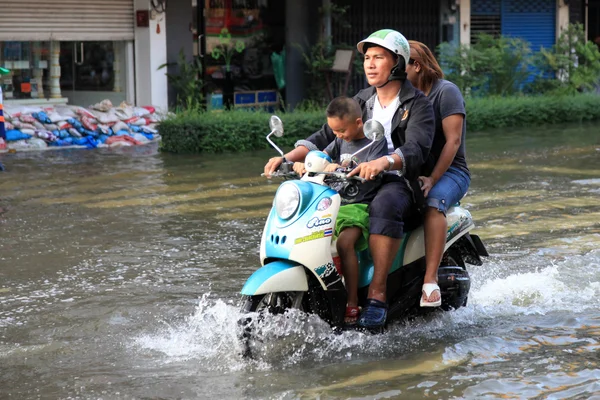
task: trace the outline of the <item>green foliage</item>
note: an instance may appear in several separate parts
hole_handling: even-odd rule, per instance
[[[444,42],[438,47],[439,61],[448,79],[456,84],[466,97],[503,96],[525,93],[550,93],[558,95],[564,95],[593,90],[600,81],[600,52],[595,44],[585,40],[585,35],[581,24],[571,24],[562,33],[556,44],[550,49],[543,49],[533,54],[527,41],[516,38],[504,37],[494,37],[484,34],[476,37],[476,42],[470,46],[454,46]],[[533,81],[529,82],[532,72],[531,66],[535,67],[536,72]]]
[[[183,48],[179,52],[177,63],[166,63],[157,68],[162,69],[176,64],[178,72],[174,74],[166,73],[168,80],[176,91],[177,95],[176,107],[178,110],[185,109],[198,109],[204,107],[204,100],[202,90],[204,84],[203,80],[198,77],[202,77],[202,66],[200,60],[197,58],[190,62],[186,58]]]
[[[543,49],[536,55],[534,63],[536,67],[540,72],[528,90],[535,92],[549,92],[561,94],[571,94],[581,91],[593,90],[600,81],[600,52],[594,43],[585,39],[585,33],[581,24],[571,24],[561,34],[556,44],[549,50]]]
[[[307,50],[303,50],[298,44],[297,46],[302,52],[302,56],[305,66],[304,73],[306,77],[307,89],[305,92],[305,97],[307,100],[322,103],[327,100],[327,85],[324,71],[332,68],[335,52],[328,44],[328,40],[320,40],[312,46],[305,46]]]
[[[186,112],[180,113],[162,122],[159,127],[159,131],[162,137],[161,147],[163,151],[178,153],[197,153],[206,152],[210,153],[251,151],[270,147],[264,137],[269,133],[269,118],[271,114],[259,111],[234,110],[222,112]],[[277,139],[277,143],[285,151],[291,150],[298,139],[304,139],[314,132],[321,128],[325,120],[325,110],[321,109],[317,111],[286,113],[280,115],[283,121],[285,133],[283,137]]]
[[[441,44],[438,49],[440,63],[445,72],[447,79],[455,83],[466,96],[492,96],[496,95],[500,96],[513,95],[518,92],[529,76],[528,68],[531,64],[531,51],[528,42],[518,38],[506,37],[495,37],[485,34],[481,34],[476,37],[476,43],[470,46],[453,46],[447,43]]]
[[[567,122],[575,122],[600,120],[600,96],[588,94],[580,94],[576,95],[548,96],[471,98],[466,100],[467,120],[467,128],[469,132],[478,131],[494,128],[511,127],[541,126]]]
[[[269,132],[269,114],[265,112],[257,112],[238,110],[219,112],[201,112],[197,110],[186,110],[162,122],[159,127],[159,131],[162,136],[162,150],[177,153],[196,153],[241,152],[269,148],[265,137]],[[470,133],[493,128],[502,128],[550,125],[560,123],[600,120],[600,96],[588,94],[580,94],[572,96],[551,96],[471,98],[467,100],[467,128]],[[296,110],[290,113],[281,113],[285,134],[276,141],[284,151],[290,151],[297,140],[306,138],[322,127],[326,120],[324,110],[313,103],[309,103],[304,111]]]
[[[528,42],[520,38],[504,37],[495,38],[489,35],[478,35],[476,44],[472,46],[482,57],[483,71],[479,71],[487,77],[487,95],[496,95],[500,96],[513,95],[518,92],[528,78],[530,73],[528,69],[531,64],[531,50]]]
[[[471,88],[483,87],[487,78],[480,73],[484,68],[482,59],[476,50],[469,46],[461,44],[457,46],[445,42],[440,44],[438,48],[439,60],[440,65],[444,71],[445,78],[456,84],[465,97],[473,93]]]
[[[343,43],[332,45],[332,37],[328,36],[324,36],[313,45],[306,43],[302,47],[299,43],[294,46],[301,51],[305,67],[304,73],[306,77],[307,89],[305,93],[305,97],[309,102],[318,104],[324,106],[328,104],[328,100],[326,73],[333,65],[337,49],[355,49],[354,45]],[[346,30],[352,28],[347,17],[347,12],[350,6],[342,6],[331,3],[326,7],[320,7],[319,10],[320,15],[330,15],[333,23],[339,30]],[[332,89],[334,96],[341,95],[353,95],[358,91],[348,86],[348,93],[336,93],[336,87],[342,88],[341,82],[345,79],[345,75],[337,73],[330,74]],[[355,57],[353,61],[352,75],[363,75],[362,61],[359,57]],[[321,32],[325,29],[321,26]]]

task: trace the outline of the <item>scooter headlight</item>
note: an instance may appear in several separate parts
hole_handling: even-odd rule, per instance
[[[278,215],[281,219],[288,219],[295,213],[298,208],[300,201],[300,193],[297,187],[292,183],[288,183],[282,185],[277,192],[275,199],[275,208]]]

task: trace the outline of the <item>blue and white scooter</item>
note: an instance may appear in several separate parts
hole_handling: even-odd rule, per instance
[[[318,315],[335,328],[343,328],[347,294],[339,267],[333,233],[341,201],[340,192],[348,197],[355,193],[362,179],[358,177],[349,178],[342,172],[323,172],[331,159],[323,152],[311,151],[305,159],[306,174],[300,179],[286,180],[278,189],[262,235],[260,254],[261,267],[249,277],[241,291],[244,298],[242,309],[244,313],[257,312],[282,313],[291,308],[295,308]],[[476,235],[468,234],[474,226],[471,214],[461,206],[454,206],[447,211],[448,231],[445,252],[438,274],[442,300],[441,309],[448,310],[466,305],[470,284],[470,279],[464,263],[482,265],[481,256],[488,255],[482,242]],[[425,267],[424,235],[422,226],[405,233],[398,253],[390,270],[387,283],[388,322],[430,310],[419,307]],[[373,275],[373,263],[369,250],[359,252],[359,304],[365,302],[368,287]],[[364,134],[373,141],[363,149],[384,137],[383,128],[379,122],[371,120],[364,123]],[[272,116],[270,122],[271,132],[266,139],[283,157],[283,152],[271,141],[270,136],[282,137],[284,126],[278,117]],[[246,344],[246,355],[250,354],[253,324],[257,322],[250,316],[241,321],[244,327],[243,337]],[[292,170],[293,163],[284,162],[274,176],[290,179],[297,176]]]

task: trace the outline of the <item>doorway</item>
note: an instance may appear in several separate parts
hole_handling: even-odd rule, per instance
[[[70,104],[86,106],[108,99],[115,105],[127,100],[126,64],[125,41],[61,41],[60,46],[60,56],[59,61],[61,69],[60,85],[62,95],[68,98]]]

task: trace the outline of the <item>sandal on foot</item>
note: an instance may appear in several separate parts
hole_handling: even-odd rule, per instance
[[[345,316],[344,319],[344,323],[351,326],[356,324],[360,314],[360,308],[357,306],[346,306]]]
[[[367,299],[365,306],[358,320],[358,326],[363,328],[372,329],[376,329],[383,328],[385,324],[387,316],[387,311],[388,307],[386,303],[375,299]]]
[[[434,283],[425,283],[422,287],[422,295],[420,301],[420,307],[437,307],[441,306],[441,293],[440,289],[438,285]],[[436,289],[440,294],[440,298],[436,301],[428,301],[432,294]],[[426,300],[423,299],[423,293],[425,296]]]

